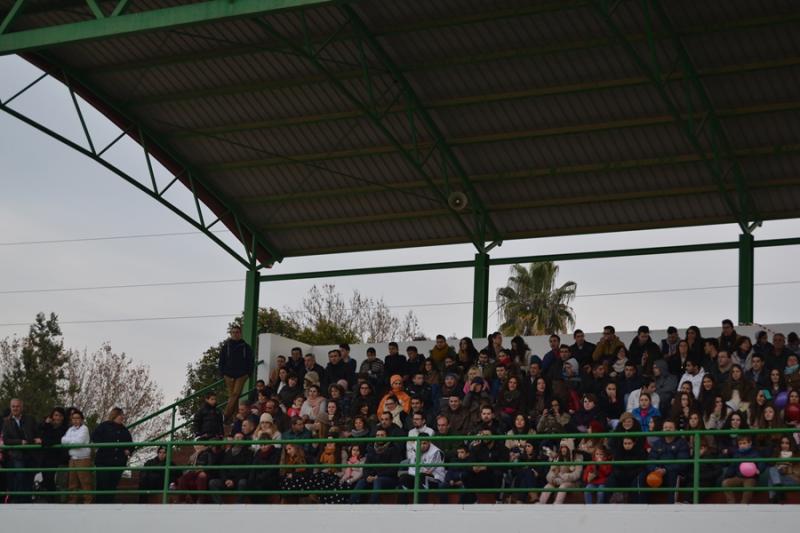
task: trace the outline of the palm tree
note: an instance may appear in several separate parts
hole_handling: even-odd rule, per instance
[[[553,261],[533,263],[527,268],[519,264],[512,265],[507,286],[497,290],[497,301],[500,317],[503,321],[499,330],[505,335],[537,335],[563,332],[575,325],[575,314],[569,304],[575,296],[577,285],[574,281],[565,282],[561,287],[555,288],[555,283],[559,268]]]

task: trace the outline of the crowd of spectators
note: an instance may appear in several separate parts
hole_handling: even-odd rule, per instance
[[[695,472],[689,465],[669,461],[692,459],[696,448],[703,458],[732,459],[727,463],[702,463],[697,484],[704,487],[792,486],[800,484],[800,462],[763,462],[763,458],[797,458],[800,433],[800,343],[796,334],[760,332],[754,341],[737,333],[731,320],[724,320],[720,337],[705,338],[696,326],[687,327],[684,338],[671,326],[665,339],[653,340],[645,325],[627,347],[607,325],[598,344],[589,343],[581,330],[575,330],[570,344],[557,335],[550,336],[548,353],[533,355],[522,337],[514,337],[507,347],[501,334],[493,333],[480,351],[468,337],[451,346],[442,335],[426,355],[409,345],[403,355],[392,342],[383,358],[372,347],[358,366],[346,343],[329,352],[325,367],[299,348],[278,357],[267,379],[258,381],[250,396],[222,411],[215,392],[208,393],[191,422],[196,443],[186,469],[177,464],[167,484],[180,495],[175,500],[189,502],[221,502],[225,491],[238,501],[268,501],[268,497],[245,494],[241,491],[329,491],[309,496],[284,495],[280,500],[331,503],[379,502],[381,489],[396,489],[403,503],[415,485],[425,489],[483,489],[501,502],[564,503],[570,491],[583,487],[627,490],[584,492],[585,503],[650,502],[654,493],[637,490],[646,487],[677,487],[665,497],[674,502],[679,487],[693,486]],[[4,443],[47,442],[122,442],[131,438],[116,411],[89,436],[79,411],[54,411],[41,426],[22,413],[22,402],[15,400],[3,425]],[[242,376],[253,375],[253,354],[235,327],[220,356],[219,369],[233,398],[242,392]],[[93,461],[88,449],[73,448],[46,455],[41,464],[87,466]],[[798,432],[703,436],[697,447],[692,429],[762,429],[798,427]],[[96,452],[94,464],[125,465],[129,451],[123,446]],[[358,442],[361,437],[464,436],[461,438],[402,442]],[[164,486],[164,473],[154,470],[139,476],[139,488],[157,490]],[[92,475],[70,472],[69,489],[92,487]],[[28,475],[8,474],[9,490],[30,487]],[[752,491],[724,491],[728,503],[751,501]],[[97,472],[96,487],[117,486],[119,475]],[[448,490],[421,496],[424,501],[450,501]],[[146,464],[161,467],[167,462],[163,449]],[[27,458],[9,451],[5,464],[23,464]],[[626,434],[650,430],[668,432],[659,438]],[[294,442],[307,438],[342,438],[350,441]],[[474,503],[477,494],[460,492],[460,503]],[[604,465],[609,460],[639,460],[642,464]],[[782,501],[786,492],[769,491],[770,502]],[[206,446],[205,440],[229,440],[225,446]],[[44,475],[43,487],[55,487],[53,476]],[[576,434],[576,438],[546,437],[566,433]],[[605,432],[616,434],[608,439],[592,435]],[[271,465],[275,468],[241,468],[249,465]],[[500,461],[511,466],[479,466]],[[523,465],[536,460],[548,466]]]

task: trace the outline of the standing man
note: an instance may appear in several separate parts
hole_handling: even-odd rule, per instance
[[[225,412],[225,421],[229,422],[238,404],[238,400],[248,378],[252,375],[254,367],[254,355],[252,349],[242,338],[241,326],[233,325],[230,329],[230,337],[225,342],[220,350],[219,365],[219,371],[224,379],[228,395],[228,401]]]
[[[3,442],[7,445],[22,445],[41,444],[41,438],[39,438],[36,420],[30,415],[23,414],[23,401],[14,397],[10,402],[10,415],[4,419],[2,428]],[[6,475],[13,502],[22,503],[31,501],[31,495],[13,495],[16,491],[33,491],[34,472],[10,472]],[[36,466],[34,452],[26,450],[7,450],[8,458],[8,467],[13,468],[23,468]]]

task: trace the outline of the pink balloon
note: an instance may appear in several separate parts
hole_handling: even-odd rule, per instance
[[[739,465],[739,470],[742,476],[748,478],[756,476],[758,472],[756,465],[752,462],[744,462]]]

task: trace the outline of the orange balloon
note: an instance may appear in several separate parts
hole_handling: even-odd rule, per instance
[[[659,472],[653,471],[648,474],[646,478],[646,482],[649,487],[653,488],[657,488],[661,486],[663,482],[663,476]]]

